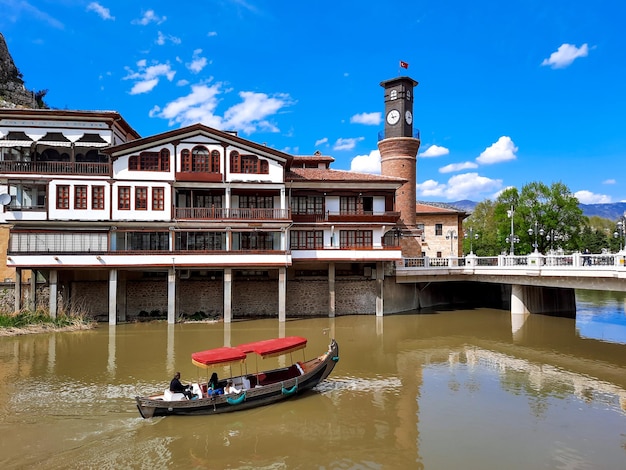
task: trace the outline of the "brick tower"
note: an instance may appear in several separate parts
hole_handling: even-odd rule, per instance
[[[413,130],[413,89],[419,83],[409,77],[403,76],[381,82],[380,84],[384,89],[385,117],[384,138],[377,143],[381,157],[381,175],[398,177],[408,180],[396,192],[396,210],[401,213],[399,224],[402,231],[401,245],[404,257],[421,256],[421,245],[418,239],[421,235],[416,226],[416,177],[417,155],[420,144],[419,135],[415,138]]]

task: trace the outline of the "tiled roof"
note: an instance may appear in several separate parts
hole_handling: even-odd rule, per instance
[[[451,215],[454,214],[466,214],[466,212],[455,207],[445,203],[435,202],[429,202],[417,201],[416,206],[416,213],[423,214],[431,213],[434,214],[443,214],[447,213]]]
[[[407,180],[401,178],[378,175],[363,173],[358,173],[341,170],[321,169],[299,168],[292,168],[285,174],[285,181],[335,181],[339,182],[343,181],[348,182],[394,182],[403,183]]]

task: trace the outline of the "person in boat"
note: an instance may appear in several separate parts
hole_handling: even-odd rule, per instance
[[[223,389],[220,389],[218,385],[219,380],[218,377],[217,373],[213,372],[208,382],[207,390],[207,394],[209,397],[215,395],[221,395],[224,393]]]
[[[224,393],[227,394],[239,394],[241,391],[234,386],[232,380],[228,380],[227,383],[226,387],[224,389]]]
[[[183,393],[188,399],[192,399],[194,395],[191,391],[189,385],[183,385],[180,381],[181,373],[177,371],[170,383],[170,388],[169,388],[171,392],[179,393]]]

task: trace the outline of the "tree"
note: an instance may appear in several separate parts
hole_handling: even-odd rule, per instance
[[[550,186],[540,182],[533,182],[523,186],[520,192],[515,188],[509,188],[502,192],[496,201],[494,214],[497,230],[499,245],[504,251],[511,248],[511,238],[520,242],[513,241],[514,249],[517,254],[527,254],[533,251],[536,241],[538,251],[545,252],[552,248],[561,248],[567,251],[579,249],[580,239],[580,228],[585,224],[586,220],[582,213],[577,199],[565,184],[558,182],[554,183]]]
[[[470,253],[470,245],[474,253],[478,256],[491,256],[496,255],[500,252],[497,240],[497,233],[494,216],[495,202],[488,200],[484,200],[476,205],[472,213],[463,224],[464,230],[467,237],[464,239],[463,246],[464,253]],[[474,237],[471,243],[469,239],[470,235]]]

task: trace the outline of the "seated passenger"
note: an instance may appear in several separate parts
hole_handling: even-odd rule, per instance
[[[176,393],[183,393],[188,399],[192,399],[193,396],[195,396],[191,391],[189,385],[183,385],[180,381],[180,376],[181,376],[180,372],[176,372],[175,377],[171,380],[169,390]]]
[[[228,380],[225,388],[224,391],[225,394],[237,394],[241,392],[241,390],[237,389],[233,384],[232,380]]]
[[[217,373],[213,372],[208,382],[208,388],[213,390],[217,390],[218,386],[218,377]]]

